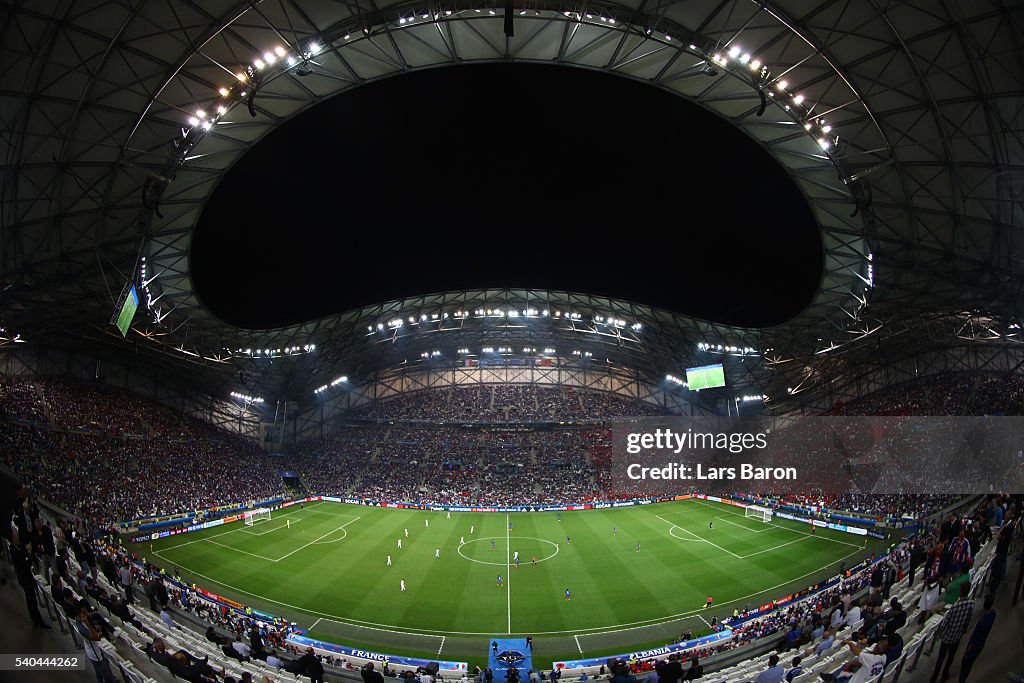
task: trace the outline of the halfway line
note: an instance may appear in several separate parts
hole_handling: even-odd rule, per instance
[[[510,522],[508,513],[506,513],[506,571],[507,604],[508,620],[508,634],[511,634],[511,610],[510,587],[510,537],[509,526]]]

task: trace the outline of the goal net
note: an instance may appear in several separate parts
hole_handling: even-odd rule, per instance
[[[745,510],[745,517],[750,518],[755,518],[766,523],[771,522],[773,515],[773,511],[770,509],[757,506],[748,506]]]
[[[256,508],[258,509],[246,511],[244,514],[244,525],[252,526],[259,521],[271,521],[271,511],[267,508]]]

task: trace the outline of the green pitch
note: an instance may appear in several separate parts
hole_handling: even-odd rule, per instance
[[[535,635],[537,662],[609,654],[671,642],[684,630],[706,630],[705,619],[730,615],[735,608],[752,607],[835,574],[841,562],[851,565],[885,544],[865,546],[861,537],[820,530],[812,536],[805,525],[777,520],[769,524],[744,517],[741,508],[693,500],[674,503],[600,510],[558,513],[445,513],[317,503],[273,513],[273,519],[245,527],[241,522],[136,546],[135,551],[167,569],[177,567],[187,581],[312,629],[314,637],[390,653],[479,661],[485,656],[489,636],[510,633]],[[713,596],[713,608],[703,610],[707,596]]]

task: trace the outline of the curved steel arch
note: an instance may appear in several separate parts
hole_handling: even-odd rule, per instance
[[[793,386],[824,391],[844,370],[822,370],[822,360],[836,351],[871,362],[876,331],[923,316],[975,310],[1015,320],[1021,288],[1017,262],[1022,134],[1013,124],[1024,100],[1022,8],[997,2],[925,2],[883,6],[873,0],[703,3],[519,2],[513,39],[503,34],[503,2],[397,2],[366,7],[323,0],[265,0],[261,2],[149,2],[125,6],[76,2],[26,3],[1,7],[0,100],[5,139],[2,252],[5,322],[36,338],[87,333],[102,342],[101,325],[119,285],[134,269],[144,240],[153,318],[137,330],[148,342],[188,360],[233,366],[229,350],[257,337],[274,347],[298,340],[337,339],[332,329],[352,317],[346,314],[262,334],[239,330],[217,321],[196,301],[188,275],[187,252],[192,229],[215,183],[245,149],[287,118],[347,88],[411,70],[475,61],[545,62],[607,71],[677,93],[733,122],[775,156],[803,191],[822,230],[827,262],[822,285],[812,304],[793,321],[764,331],[744,330],[673,316],[677,344],[709,338],[765,350],[764,380],[757,384],[783,400],[802,402]],[[316,385],[287,373],[265,381],[283,388]],[[643,366],[652,369],[678,361],[660,347]],[[220,105],[226,112],[189,124],[198,108],[212,115]],[[829,147],[821,148],[821,118],[831,127]],[[253,68],[266,54],[276,65]],[[757,59],[768,72],[749,67]]]

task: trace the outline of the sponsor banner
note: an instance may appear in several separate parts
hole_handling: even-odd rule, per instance
[[[465,662],[431,660],[399,656],[358,649],[311,639],[304,636],[290,635],[287,641],[303,649],[311,647],[324,653],[378,662],[388,661],[389,664],[413,667],[426,667],[432,662],[437,662],[440,671],[451,672],[466,672],[469,664]]]
[[[554,666],[559,669],[571,669],[606,665],[609,659],[616,659],[626,661],[633,659],[646,660],[666,657],[671,654],[684,652],[692,649],[720,643],[730,640],[733,636],[732,631],[727,629],[722,631],[688,641],[647,650],[637,651],[622,654],[589,659],[571,660],[555,662]]]
[[[208,591],[193,584],[192,588],[198,593],[209,600],[223,604],[240,611],[245,612],[245,606],[240,603],[218,595]]]
[[[341,503],[342,499],[338,497],[330,496],[322,496],[319,498],[323,501]]]

